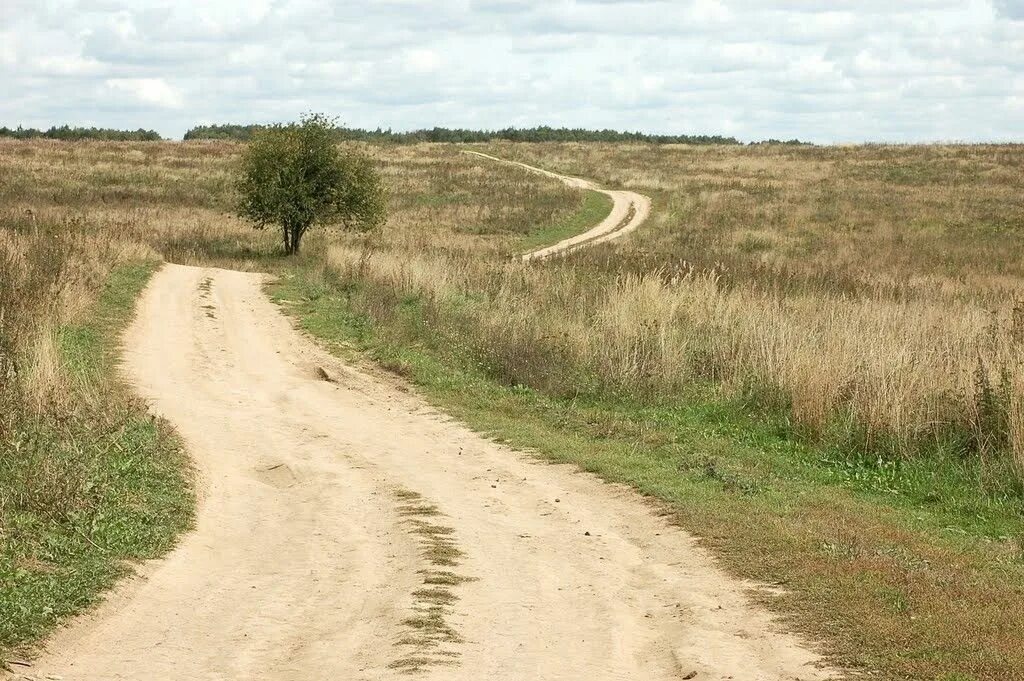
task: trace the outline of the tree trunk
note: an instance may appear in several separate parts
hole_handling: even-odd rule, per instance
[[[291,233],[291,228],[287,225],[283,225],[282,229],[284,250],[286,255],[291,255],[293,252],[292,248]]]
[[[299,253],[300,243],[301,239],[309,225],[296,224],[282,225],[284,247],[286,255],[294,255]]]

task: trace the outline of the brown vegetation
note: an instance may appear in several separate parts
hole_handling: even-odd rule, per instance
[[[1024,223],[1024,151],[1016,147],[705,148],[610,145],[505,145],[492,152],[650,194],[656,199],[653,220],[626,243],[577,254],[555,267],[522,267],[490,261],[486,252],[468,253],[472,242],[441,239],[408,248],[424,232],[417,224],[393,224],[371,258],[359,242],[333,246],[328,261],[351,277],[353,269],[403,295],[424,295],[440,309],[453,299],[464,299],[449,327],[504,379],[566,394],[610,390],[664,398],[697,381],[711,381],[760,404],[784,408],[804,434],[840,443],[847,449],[902,458],[937,452],[974,457],[989,467],[993,484],[1002,491],[1013,466],[1024,473],[1021,406],[1024,399]]]

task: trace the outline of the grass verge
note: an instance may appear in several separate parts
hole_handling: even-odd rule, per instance
[[[517,251],[526,252],[557,243],[565,239],[579,234],[600,223],[608,216],[612,209],[613,203],[610,197],[600,192],[592,190],[584,190],[583,197],[579,209],[568,214],[562,219],[535,229],[521,239],[517,246]]]
[[[340,354],[360,352],[417,383],[432,402],[481,431],[553,461],[574,463],[609,480],[626,483],[661,503],[680,525],[699,537],[734,575],[782,587],[779,595],[758,595],[793,626],[820,641],[835,664],[889,679],[1020,679],[1024,668],[1024,563],[1021,552],[1022,524],[1019,500],[989,498],[972,484],[972,471],[952,463],[927,469],[851,461],[834,452],[799,443],[772,415],[754,419],[745,407],[698,388],[671,402],[653,404],[613,398],[558,399],[528,388],[499,384],[455,346],[433,337],[417,299],[402,300],[389,323],[375,326],[359,313],[360,283],[344,285],[310,269],[296,268],[271,287],[271,295],[297,317],[301,327]]]
[[[164,423],[151,417],[116,376],[118,336],[132,318],[135,301],[159,264],[148,262],[119,266],[112,271],[95,305],[81,322],[59,330],[59,349],[75,406],[19,420],[8,442],[0,442],[0,656],[0,662],[25,655],[30,645],[45,636],[63,619],[91,605],[116,579],[130,572],[135,561],[157,557],[172,547],[177,535],[191,525],[194,500],[189,459],[175,436]]]

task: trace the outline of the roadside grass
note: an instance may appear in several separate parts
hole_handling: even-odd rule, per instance
[[[151,417],[116,376],[118,336],[131,319],[136,298],[158,265],[152,261],[119,265],[111,271],[93,307],[78,321],[60,326],[57,335],[61,369],[65,376],[61,407],[19,418],[8,433],[0,454],[0,661],[26,655],[32,646],[63,619],[88,607],[137,561],[159,556],[172,547],[178,534],[191,525],[194,501],[190,465],[179,441],[165,424]]]
[[[416,383],[433,403],[488,436],[535,452],[545,460],[575,464],[608,480],[630,484],[702,541],[733,574],[782,590],[756,591],[754,596],[784,616],[787,623],[821,641],[833,662],[849,669],[895,679],[1015,679],[1024,667],[1024,558],[1021,547],[1024,534],[1019,497],[994,498],[978,490],[977,465],[910,461],[903,467],[851,460],[823,447],[799,442],[781,414],[752,414],[747,405],[724,396],[712,386],[698,386],[669,400],[643,401],[608,394],[559,398],[522,386],[502,384],[468,353],[441,337],[422,332],[433,325],[421,301],[408,296],[397,305],[389,323],[374,322],[359,312],[363,286],[339,279],[308,262],[285,272],[268,290],[298,322],[299,326],[338,353],[352,358],[359,352]]]
[[[518,251],[525,252],[557,243],[565,239],[579,234],[603,221],[612,210],[613,202],[609,196],[593,190],[584,190],[579,208],[555,221],[533,230],[518,242]]]
[[[737,393],[752,383],[767,388],[760,394],[787,402],[792,420],[811,437],[893,460],[948,454],[982,461],[997,494],[1013,484],[1024,495],[1024,259],[1024,207],[1018,199],[1024,186],[1024,154],[1019,146],[977,145],[879,146],[786,148],[772,145],[727,149],[633,145],[492,145],[488,153],[648,194],[658,207],[645,226],[622,243],[582,250],[531,281],[532,290],[519,296],[548,323],[556,319],[569,333],[541,336],[541,343],[584,362],[611,355],[621,361],[608,363],[609,376],[639,367],[629,379],[639,391],[668,393],[704,374]],[[502,291],[504,273],[492,271],[483,285],[477,272],[471,280],[476,288]],[[584,350],[580,330],[596,341]]]

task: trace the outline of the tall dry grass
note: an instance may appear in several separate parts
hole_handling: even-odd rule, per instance
[[[368,238],[335,233],[312,235],[309,259],[322,260],[348,281],[376,291],[363,297],[365,312],[383,323],[393,321],[397,296],[419,299],[432,319],[430,333],[467,352],[499,379],[565,394],[606,391],[668,400],[696,382],[717,384],[728,394],[784,411],[804,433],[854,449],[905,457],[936,449],[1024,467],[1021,418],[1024,253],[1024,150],[1015,146],[801,148],[652,147],[641,145],[492,145],[492,152],[648,193],[656,202],[651,222],[629,239],[539,266],[517,265],[508,258],[526,234],[580,207],[580,195],[544,178],[468,156],[447,145],[362,148],[376,158],[391,189],[391,217],[383,232]],[[272,267],[278,246],[272,233],[255,233],[231,215],[230,176],[239,147],[232,144],[70,144],[0,143],[0,210],[10,233],[30,230],[26,212],[72,236],[141,244],[177,262],[217,262],[250,269]]]
[[[793,149],[670,149],[623,145],[503,145],[495,152],[643,191],[655,196],[654,219],[632,239],[537,267],[504,262],[466,240],[428,239],[429,227],[415,220],[391,225],[369,252],[358,240],[333,246],[326,260],[346,281],[365,283],[364,311],[380,320],[390,320],[394,294],[422,300],[432,334],[444,336],[446,346],[462,348],[497,378],[566,394],[613,392],[666,399],[695,383],[716,383],[728,394],[784,411],[803,434],[859,452],[902,458],[936,451],[982,461],[998,479],[1013,467],[1024,475],[1021,407],[1024,384],[1024,261],[1019,257],[1024,228],[1022,149],[1015,147]]]
[[[273,231],[257,232],[233,215],[232,175],[241,147],[233,143],[127,143],[0,140],[0,393],[11,416],[21,411],[37,413],[59,396],[69,395],[55,342],[58,328],[78,318],[96,299],[97,292],[112,267],[131,260],[162,257],[173,262],[215,264],[248,269],[274,268],[280,247]],[[538,224],[570,214],[581,201],[577,193],[518,170],[488,168],[472,162],[451,145],[423,145],[393,148],[357,145],[376,159],[392,190],[388,246],[421,253],[441,250],[488,258],[503,258],[513,251],[514,243]],[[313,258],[334,233],[312,234],[310,253]]]
[[[39,224],[34,221],[29,229],[12,227],[0,217],[0,270],[4,274],[0,286],[0,372],[3,378],[0,390],[9,415],[16,411],[12,405],[18,402],[34,414],[39,414],[52,404],[70,396],[57,345],[57,333],[60,326],[77,318],[90,306],[111,268],[122,262],[154,255],[153,251],[138,243],[112,240],[104,236],[66,231],[67,224]]]

